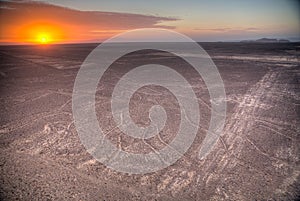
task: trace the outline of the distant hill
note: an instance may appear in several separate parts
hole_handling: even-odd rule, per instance
[[[246,42],[250,43],[248,42],[257,43],[289,43],[290,41],[286,39],[266,38],[260,38],[262,39],[254,40],[243,40],[239,42]]]

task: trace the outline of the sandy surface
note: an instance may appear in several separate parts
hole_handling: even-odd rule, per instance
[[[1,108],[0,123],[0,196],[2,200],[188,200],[296,200],[300,194],[300,166],[299,162],[300,124],[300,82],[299,43],[283,44],[203,43],[203,47],[210,54],[219,70],[224,83],[227,97],[227,114],[226,125],[222,135],[211,153],[203,160],[198,159],[199,148],[208,128],[210,116],[210,104],[208,92],[203,81],[179,59],[161,52],[143,51],[125,56],[113,65],[99,85],[96,96],[96,109],[99,123],[105,126],[108,138],[117,146],[126,151],[136,153],[147,153],[156,149],[160,149],[173,139],[177,129],[179,109],[174,96],[162,88],[151,86],[139,89],[131,99],[130,108],[133,120],[141,126],[149,124],[148,109],[154,104],[159,103],[165,108],[169,117],[164,129],[158,136],[145,141],[133,138],[122,133],[115,125],[109,108],[112,89],[120,77],[132,68],[153,61],[174,68],[189,79],[197,96],[201,113],[201,125],[194,143],[184,156],[174,164],[158,172],[141,175],[131,175],[117,172],[106,167],[94,159],[81,144],[74,125],[72,113],[72,90],[77,71],[85,58],[96,44],[35,47],[22,46],[0,47],[1,66],[0,71]]]

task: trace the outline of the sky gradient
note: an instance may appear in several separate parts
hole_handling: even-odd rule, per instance
[[[264,37],[275,38],[286,38],[292,40],[298,40],[300,35],[300,20],[299,1],[294,0],[254,0],[250,1],[242,0],[230,0],[226,1],[218,0],[207,1],[195,0],[186,1],[170,0],[159,1],[157,0],[147,1],[139,0],[91,1],[69,0],[49,0],[45,1],[1,1],[0,8],[0,17],[1,21],[0,40],[1,44],[8,43],[41,43],[46,40],[53,43],[84,42],[100,42],[118,33],[128,30],[139,28],[164,28],[174,30],[187,35],[197,41],[234,41],[252,39],[256,39]]]

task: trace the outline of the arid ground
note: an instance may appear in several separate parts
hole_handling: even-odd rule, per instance
[[[81,143],[75,128],[72,113],[72,91],[77,72],[87,55],[95,48],[97,44],[22,46],[0,46],[1,63],[0,74],[1,107],[0,124],[0,200],[296,200],[300,195],[300,107],[300,43],[271,43],[267,44],[249,43],[202,43],[201,45],[209,54],[218,68],[225,85],[227,108],[226,124],[222,135],[210,154],[203,160],[198,160],[198,152],[209,125],[211,106],[207,89],[203,81],[181,59],[163,52],[146,50],[126,55],[114,63],[99,84],[96,96],[96,109],[99,122],[106,130],[108,139],[117,146],[126,151],[136,153],[147,153],[163,147],[174,138],[180,119],[178,119],[179,109],[175,98],[168,90],[155,86],[147,86],[138,90],[131,99],[130,108],[132,119],[141,126],[149,124],[148,111],[153,104],[162,104],[168,115],[166,126],[157,136],[147,140],[135,139],[121,132],[113,121],[109,105],[113,88],[119,78],[133,67],[153,62],[172,67],[189,79],[197,96],[201,113],[201,125],[194,143],[182,158],[170,166],[157,172],[140,175],[120,173],[108,168],[93,158]]]

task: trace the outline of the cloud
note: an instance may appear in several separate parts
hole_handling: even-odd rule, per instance
[[[260,31],[260,29],[253,27],[250,27],[246,28],[209,28],[211,29],[207,28],[208,29],[202,28],[197,28],[193,30],[199,31],[203,31],[220,32],[236,33],[245,32],[251,32]]]
[[[90,37],[102,36],[125,30],[141,28],[162,28],[173,29],[176,27],[164,25],[162,23],[175,21],[179,20],[175,18],[156,16],[136,14],[111,12],[93,11],[82,11],[35,1],[1,1],[0,11],[1,27],[1,33],[0,37],[1,41],[10,38],[17,38],[20,33],[21,27],[29,27],[35,24],[41,25],[55,26],[63,32],[68,39],[75,39],[86,38],[90,40]]]
[[[14,9],[16,8],[5,6],[0,6],[0,10],[3,9],[8,9],[9,10]]]

